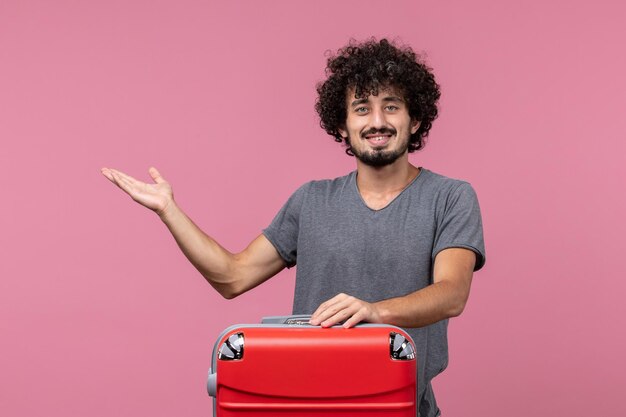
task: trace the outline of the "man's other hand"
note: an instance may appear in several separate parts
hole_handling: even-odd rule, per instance
[[[173,202],[173,193],[171,185],[163,178],[156,168],[153,167],[149,169],[149,173],[154,182],[150,184],[139,181],[132,177],[120,171],[109,168],[102,168],[101,171],[104,176],[129,195],[133,200],[146,207],[154,211],[161,216]]]
[[[323,327],[329,327],[341,322],[343,322],[343,327],[346,328],[352,327],[361,322],[378,323],[382,323],[378,309],[375,304],[366,302],[355,297],[341,293],[321,304],[313,314],[310,321],[311,325],[320,325]]]

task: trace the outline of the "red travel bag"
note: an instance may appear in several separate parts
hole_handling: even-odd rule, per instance
[[[232,326],[221,333],[214,347],[207,388],[213,399],[214,417],[254,416],[309,417],[326,416],[357,417],[416,417],[417,386],[415,349],[411,337],[403,330],[391,325],[361,324],[348,330],[340,326],[325,328],[308,325],[309,316],[268,317],[260,324]]]

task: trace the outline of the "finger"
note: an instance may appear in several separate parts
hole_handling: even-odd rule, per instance
[[[348,298],[341,300],[334,304],[330,306],[325,310],[320,313],[320,314],[315,320],[323,326],[327,326],[332,321],[331,325],[343,320],[351,315],[355,311],[359,309],[359,304],[354,302],[355,299],[348,297]],[[339,320],[335,320],[336,317],[339,317]]]
[[[120,177],[115,174],[111,169],[107,168],[101,168],[101,173],[109,180],[117,186],[121,188],[119,183]]]
[[[109,169],[107,168],[101,168],[101,172],[106,178],[112,182],[115,182],[111,173]]]
[[[344,322],[343,326],[344,328],[348,328],[353,327],[364,320],[365,316],[365,314],[361,311],[363,310],[358,310],[357,312],[352,315],[349,319]]]
[[[117,177],[125,179],[128,182],[132,184],[139,182],[133,177],[120,171],[110,168],[109,167],[109,171],[116,175]]]
[[[322,303],[315,311],[312,315],[311,318],[313,319],[317,319],[320,314],[327,309],[341,300],[346,297],[346,294],[342,293],[338,294],[332,298]]]
[[[338,305],[338,301],[331,303],[332,300],[329,300],[319,307],[311,318],[310,320],[310,324],[315,325],[319,325],[323,321],[334,314],[339,310]]]
[[[123,177],[120,176],[117,172],[113,171],[111,173],[116,185],[122,189],[124,191],[129,194],[131,194],[133,188],[133,184],[127,179]]]
[[[148,171],[153,180],[158,184],[166,182],[161,175],[158,170],[154,167],[150,167]]]
[[[325,320],[321,321],[321,326],[325,328],[338,324],[352,317],[355,312],[359,311],[352,306],[349,306],[339,311]]]

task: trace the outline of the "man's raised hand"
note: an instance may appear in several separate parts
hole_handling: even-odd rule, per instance
[[[165,211],[173,202],[173,193],[171,185],[160,175],[156,168],[152,167],[148,171],[154,183],[150,184],[139,181],[132,177],[115,169],[107,168],[102,168],[101,171],[104,176],[129,195],[133,200],[146,207],[154,211],[161,216]]]

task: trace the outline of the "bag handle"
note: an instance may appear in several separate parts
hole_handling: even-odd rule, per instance
[[[291,315],[289,316],[273,316],[263,317],[260,324],[279,324],[299,326],[312,326],[309,322],[312,315]]]

